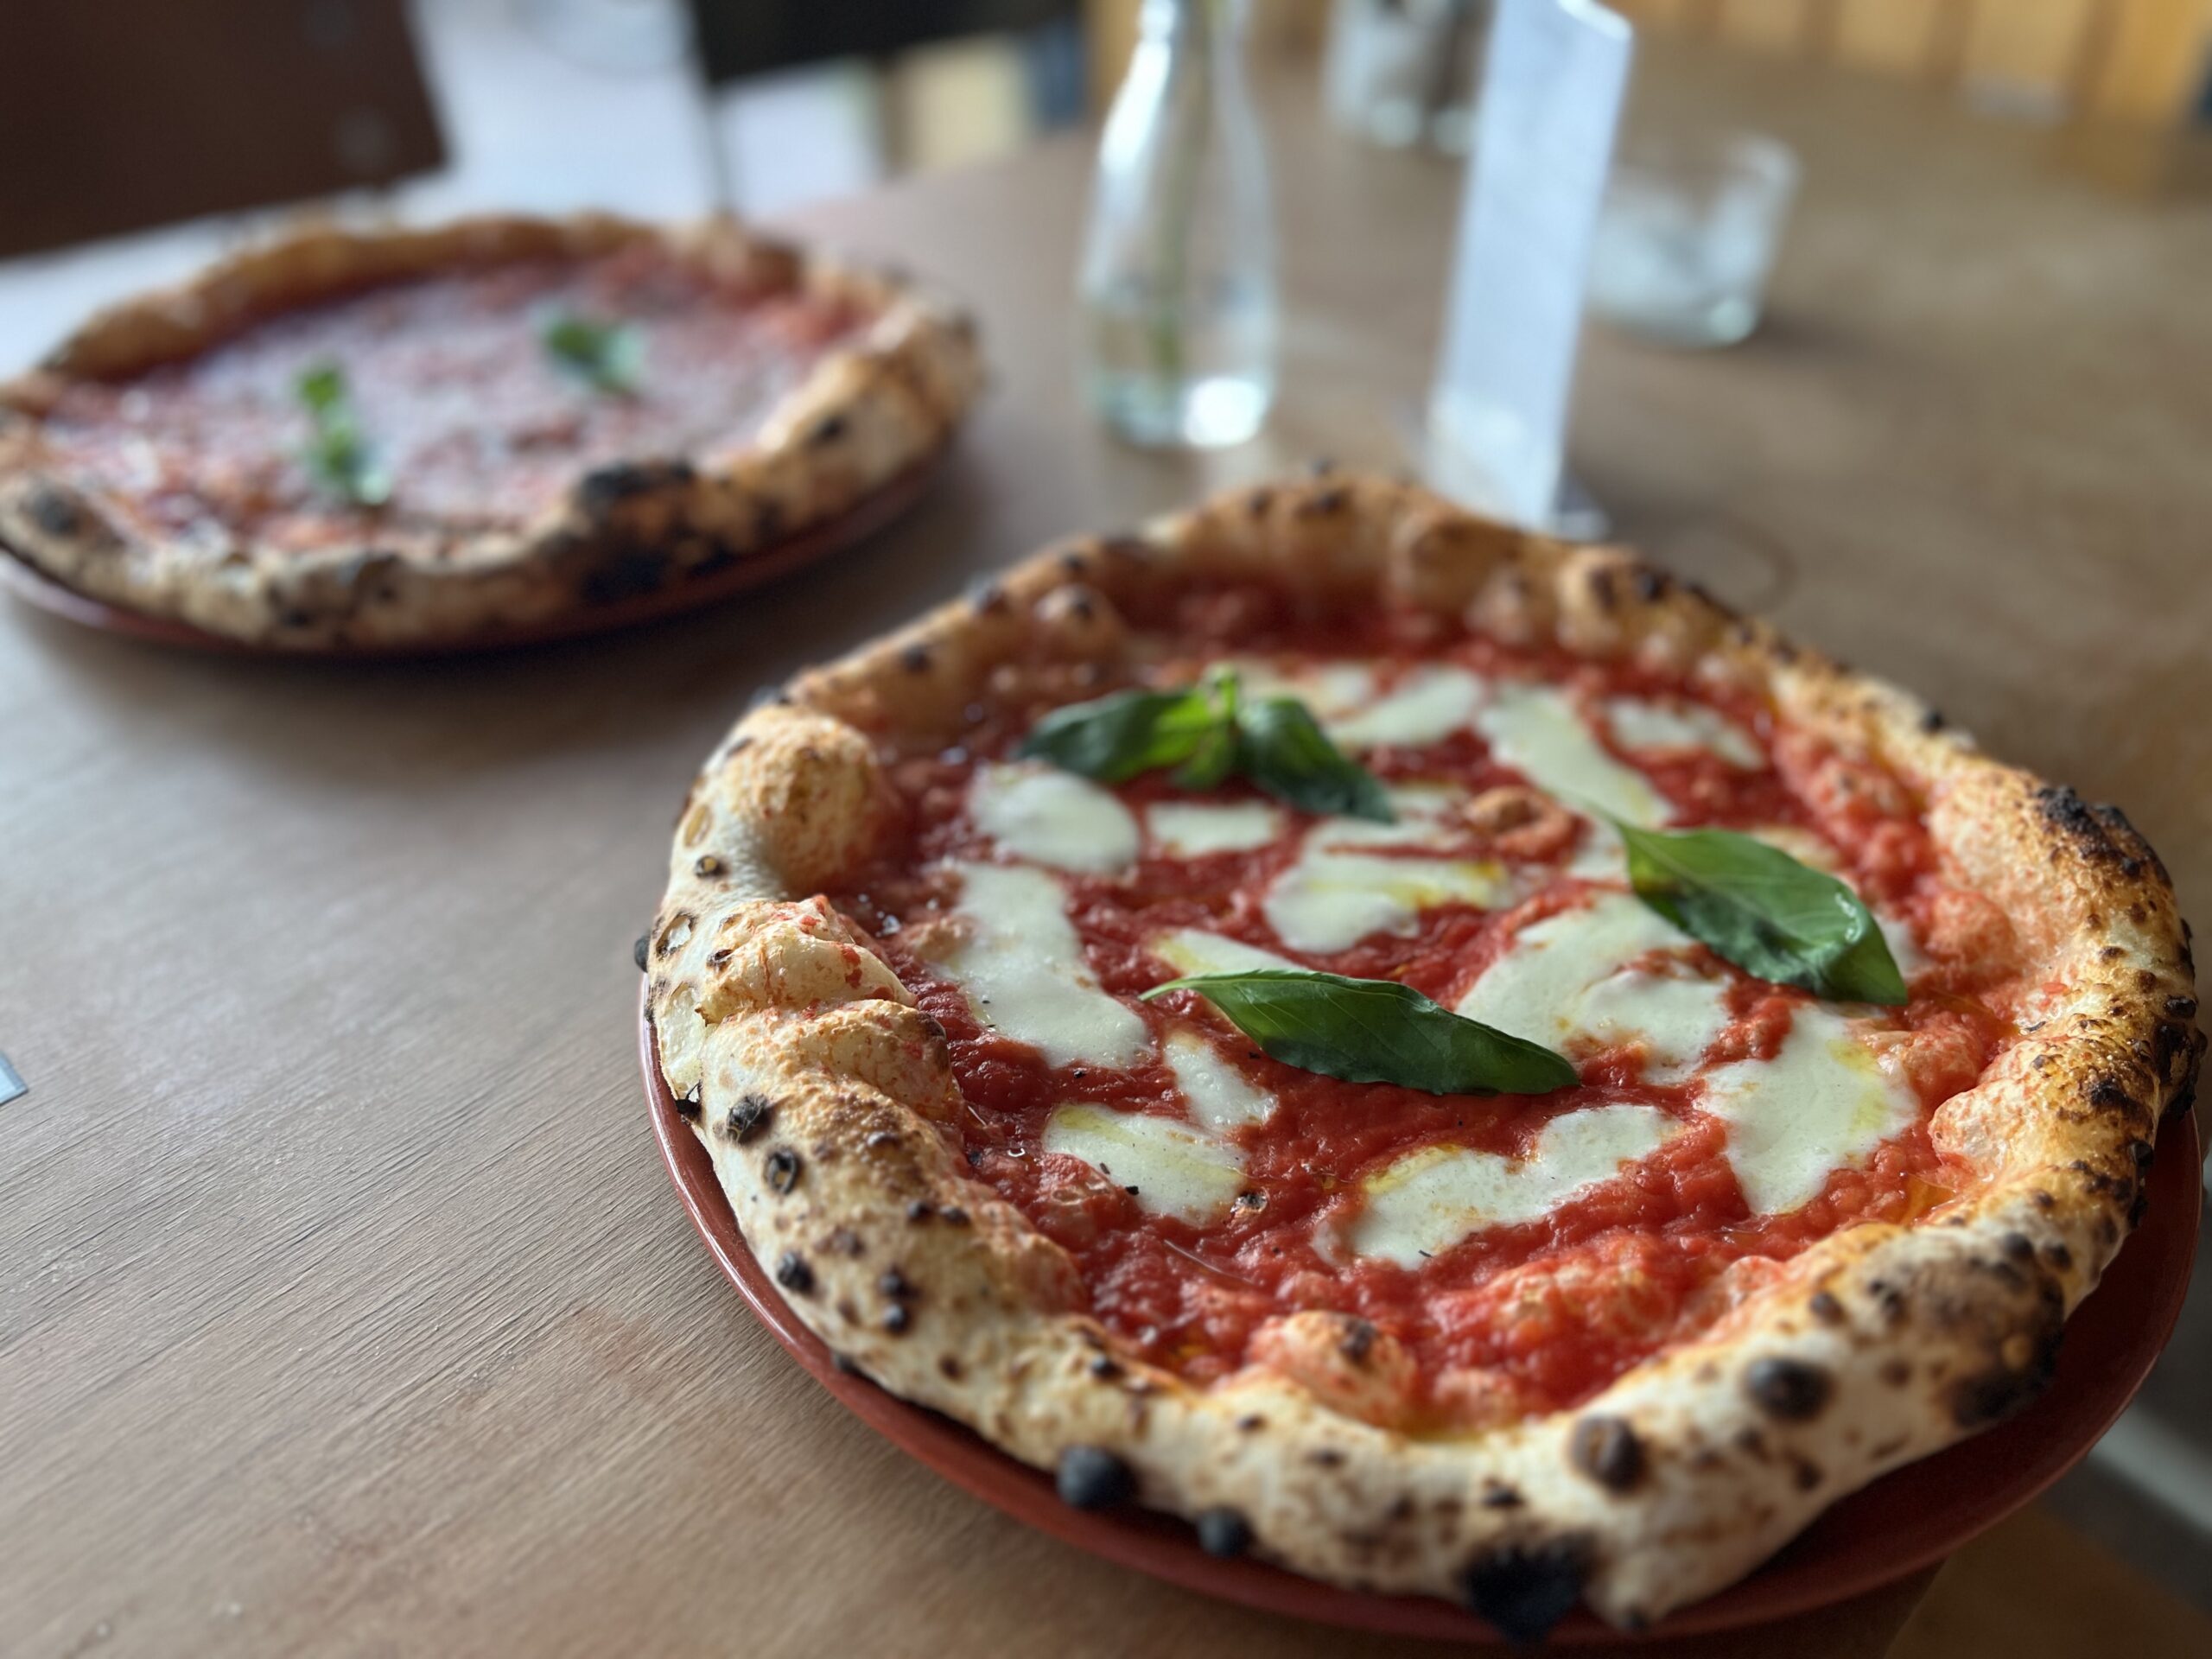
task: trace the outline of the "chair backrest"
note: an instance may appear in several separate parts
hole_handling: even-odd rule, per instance
[[[1029,29],[1082,13],[1082,0],[900,0],[888,5],[881,0],[689,0],[702,68],[711,86],[787,67],[848,57],[883,57],[914,48],[971,35]]]
[[[262,207],[392,181],[442,165],[445,149],[411,40],[404,0],[0,0],[0,257],[36,251],[206,214]]]

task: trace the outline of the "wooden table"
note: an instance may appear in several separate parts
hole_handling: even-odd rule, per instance
[[[1204,465],[1144,459],[1103,441],[1076,411],[1066,301],[1087,157],[1076,143],[807,216],[808,226],[899,256],[973,297],[998,382],[944,483],[911,522],[854,556],[729,609],[635,635],[486,661],[356,668],[207,659],[134,648],[10,607],[0,617],[0,1041],[33,1086],[0,1116],[0,1649],[11,1655],[574,1653],[1300,1655],[1398,1650],[1229,1608],[1133,1577],[1020,1528],[902,1459],[834,1406],[758,1328],[691,1235],[653,1154],[634,1067],[632,941],[656,901],[670,818],[694,766],[753,689],[855,641],[1064,530],[1122,523],[1200,486],[1313,454],[1390,462],[1427,372],[1456,188],[1443,163],[1357,149],[1320,131],[1302,91],[1274,109],[1290,315],[1282,416],[1257,450]],[[2109,198],[2044,175],[2027,139],[1874,87],[1661,59],[1655,92],[1768,127],[1801,145],[1809,179],[1767,333],[1738,352],[1688,358],[1592,339],[1574,460],[1628,534],[1854,662],[1911,680],[1994,747],[2128,808],[2168,855],[2190,908],[2212,915],[2212,731],[2203,710],[2212,431],[2212,219]],[[1806,1633],[1700,1651],[1877,1653],[1920,1586]]]

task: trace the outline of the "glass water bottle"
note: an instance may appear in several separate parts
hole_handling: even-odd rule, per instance
[[[1079,285],[1086,397],[1100,416],[1122,435],[1142,445],[1217,447],[1241,442],[1258,432],[1274,396],[1277,321],[1273,229],[1264,152],[1242,63],[1241,38],[1247,0],[1142,0],[1139,41],[1102,137]]]

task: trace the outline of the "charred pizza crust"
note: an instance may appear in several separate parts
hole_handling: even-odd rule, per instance
[[[1580,1599],[1617,1624],[1638,1626],[1741,1577],[1845,1492],[2006,1416],[2045,1385],[2067,1314],[2094,1287],[2137,1220],[2161,1117],[2188,1102],[2202,1048],[2187,938],[2164,868],[2121,815],[1989,758],[1911,696],[1801,649],[1620,550],[1568,545],[1481,521],[1416,488],[1372,478],[1324,476],[1236,493],[1128,537],[1067,542],[890,639],[804,677],[742,720],[699,775],[679,821],[667,892],[645,953],[661,1068],[712,1159],[747,1240],[803,1319],[849,1363],[893,1391],[957,1417],[1029,1464],[1055,1469],[1071,1502],[1135,1500],[1198,1520],[1202,1536],[1351,1586],[1459,1597],[1515,1636],[1538,1635]],[[1072,688],[1131,648],[1118,605],[1204,576],[1268,578],[1330,603],[1402,606],[1459,618],[1507,641],[1643,661],[1770,696],[1782,715],[1923,791],[1941,856],[2010,914],[2048,987],[1977,1085],[1939,1109],[1931,1132],[1982,1179],[1937,1225],[1854,1225],[1810,1248],[1705,1336],[1637,1366],[1583,1408],[1448,1440],[1412,1439],[1341,1414],[1284,1376],[1255,1366],[1205,1389],[1135,1360],[1087,1315],[1065,1254],[968,1172],[948,1128],[963,1110],[944,1039],[862,936],[818,894],[862,861],[889,821],[878,741],[949,740],[994,675],[1063,676]],[[1351,1373],[1388,1358],[1350,1340],[1339,1356]]]
[[[902,278],[804,251],[717,219],[677,230],[589,213],[564,219],[480,216],[426,230],[310,229],[228,258],[181,287],[127,301],[94,317],[31,373],[0,385],[0,545],[66,585],[102,601],[259,645],[308,651],[336,645],[404,648],[490,639],[709,578],[776,542],[822,523],[927,461],[943,448],[979,389],[981,372],[969,318]],[[652,239],[720,273],[859,307],[873,319],[858,338],[831,348],[777,405],[753,442],[731,463],[706,468],[681,455],[652,454],[581,473],[564,501],[524,522],[452,531],[398,550],[370,535],[299,552],[243,542],[215,550],[146,531],[118,502],[75,487],[58,473],[41,423],[72,380],[118,378],[192,356],[287,310],[385,283],[531,259],[593,257]]]

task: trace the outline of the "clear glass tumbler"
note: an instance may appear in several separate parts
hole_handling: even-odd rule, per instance
[[[1260,429],[1274,396],[1278,323],[1274,238],[1265,156],[1239,50],[1246,0],[1143,0],[1139,44],[1103,132],[1078,286],[1085,395],[1096,414],[1128,440],[1149,446],[1220,447],[1246,441]]]
[[[1707,348],[1737,343],[1754,331],[1762,313],[1765,289],[1799,176],[1794,153],[1777,141],[1745,132],[1647,140],[1626,146],[1611,169],[1592,249],[1587,302],[1592,314],[1624,331],[1668,345]]]

